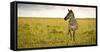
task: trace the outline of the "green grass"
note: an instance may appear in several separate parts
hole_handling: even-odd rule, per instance
[[[17,45],[18,43],[18,49],[25,48],[35,48],[48,47],[63,46],[67,46],[82,45],[89,45],[96,44],[96,19],[94,18],[87,18],[81,19],[83,18],[77,19],[78,23],[78,28],[76,32],[75,37],[76,41],[72,41],[69,39],[69,35],[67,34],[68,30],[68,21],[64,21],[64,19],[62,18],[38,18],[24,17],[26,18],[22,17],[19,17],[18,20],[18,36],[17,40],[18,38],[17,43],[18,41]]]

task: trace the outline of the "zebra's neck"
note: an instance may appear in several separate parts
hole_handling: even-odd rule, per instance
[[[72,14],[70,17],[69,22],[76,22],[76,21],[73,11]]]
[[[69,20],[75,20],[75,17],[73,11],[72,14]]]

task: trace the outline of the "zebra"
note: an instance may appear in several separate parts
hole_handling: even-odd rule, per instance
[[[78,24],[76,19],[75,18],[73,11],[68,9],[68,12],[64,19],[66,22],[69,18],[68,29],[68,34],[71,40],[75,41],[75,32],[78,28]]]

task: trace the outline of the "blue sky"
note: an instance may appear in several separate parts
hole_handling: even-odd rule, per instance
[[[96,8],[82,7],[68,6],[60,6],[46,5],[32,4],[18,4],[18,16],[21,17],[48,17],[53,18],[57,17],[60,18],[64,18],[68,12],[68,9],[72,9],[74,13],[76,18],[88,18],[86,17],[91,18],[96,18]]]

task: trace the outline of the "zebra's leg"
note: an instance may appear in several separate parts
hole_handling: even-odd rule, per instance
[[[73,31],[73,41],[75,41],[75,31]]]
[[[68,28],[68,34],[70,40],[70,30]]]
[[[68,28],[68,36],[70,34],[70,30]]]
[[[72,39],[72,34],[70,28],[68,32],[69,38],[71,41]]]

